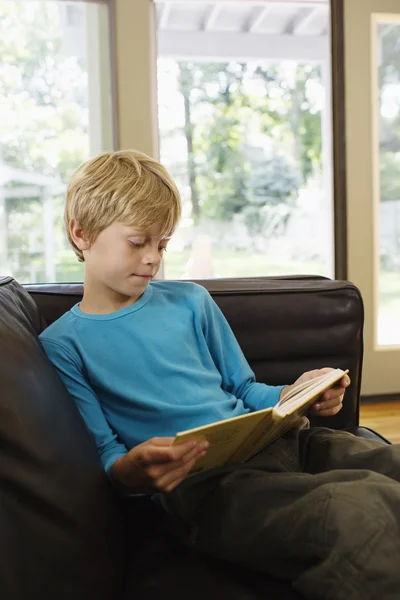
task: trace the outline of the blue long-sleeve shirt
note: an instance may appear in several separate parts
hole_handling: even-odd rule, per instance
[[[109,471],[115,460],[127,453],[130,448],[155,436],[174,436],[177,432],[276,405],[282,387],[268,386],[257,382],[225,318],[207,291],[201,286],[192,283],[160,281],[151,283],[138,301],[130,306],[108,314],[86,314],[76,305],[42,333],[40,337],[44,349],[76,403],[88,427],[95,439],[105,470]]]

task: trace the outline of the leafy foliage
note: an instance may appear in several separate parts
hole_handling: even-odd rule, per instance
[[[385,152],[381,154],[380,167],[380,193],[381,201],[400,200],[400,151],[398,152]]]
[[[394,200],[400,200],[400,118],[399,103],[400,97],[399,93],[400,77],[400,40],[399,36],[400,26],[381,24],[379,27],[380,49],[381,62],[379,66],[379,100],[380,110],[379,133],[380,157],[380,183],[381,201]],[[392,107],[391,114],[386,114],[384,108],[387,102]],[[392,109],[395,104],[395,110]]]
[[[66,183],[74,170],[88,155],[89,147],[88,118],[87,75],[85,61],[72,56],[63,46],[62,23],[60,19],[60,5],[52,2],[12,2],[8,0],[0,0],[0,160],[15,168],[48,176]],[[22,280],[44,279],[43,266],[43,218],[42,205],[39,199],[41,191],[38,187],[36,197],[11,198],[6,201],[6,214],[8,234],[8,254],[13,274]],[[55,203],[55,238],[63,248],[62,198],[56,198]],[[12,183],[14,190],[17,184],[22,191],[21,181]]]
[[[301,180],[305,180],[321,167],[321,114],[313,105],[307,86],[311,76],[318,83],[320,75],[318,68],[297,66],[293,84],[290,88],[287,74],[275,65],[232,62],[225,63],[178,62],[178,88],[182,96],[185,109],[185,123],[183,129],[187,147],[187,167],[193,216],[196,223],[201,216],[228,221],[236,214],[247,210],[247,215],[266,204],[288,203],[293,205]],[[268,158],[265,151],[253,143],[255,129],[271,141]],[[282,148],[289,148],[293,156],[298,149],[298,161],[301,165],[301,173],[282,154]],[[299,106],[299,118],[296,122],[291,117],[295,100]]]
[[[88,154],[88,140],[87,75],[83,61],[63,53],[60,15],[56,2],[12,2],[2,0],[0,4],[0,96],[3,100],[3,108],[0,112],[0,158],[11,165],[44,174],[60,176],[62,181],[67,181],[72,171]]]

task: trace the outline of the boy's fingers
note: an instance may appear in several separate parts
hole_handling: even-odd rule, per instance
[[[340,404],[332,408],[319,410],[317,413],[319,417],[320,416],[325,417],[332,416],[336,415],[342,408],[342,404]]]
[[[317,371],[319,375],[323,374],[327,374],[333,371],[333,368],[331,367],[325,367]]]
[[[328,416],[332,414],[336,414],[342,407],[342,398],[336,397],[326,401],[322,400],[313,405],[314,412],[320,416]]]
[[[170,453],[165,454],[163,453],[153,453],[144,461],[147,466],[149,475],[157,479],[185,465],[197,457],[200,453],[205,451],[208,446],[207,443],[199,443],[187,451],[187,448],[184,454],[176,458]]]
[[[199,443],[194,441],[189,441],[176,446],[159,446],[150,444],[145,448],[143,450],[143,462],[147,463],[164,464],[173,462],[184,458],[186,454],[187,454],[198,447]]]
[[[182,461],[186,462],[191,459],[191,457],[205,450],[209,447],[209,443],[206,441],[190,441],[178,445],[171,448],[171,456],[174,461]]]
[[[347,375],[345,375],[342,379],[340,383],[341,387],[348,387],[350,385],[351,381],[349,376]]]
[[[163,464],[163,469],[165,473],[172,473],[180,468],[184,468],[190,463],[197,460],[199,455],[204,453],[206,449],[204,445],[198,444],[193,449],[188,452],[182,457],[168,464]],[[188,466],[189,470],[190,470],[191,466]]]
[[[156,446],[164,446],[171,447],[173,443],[175,438],[173,437],[154,437],[149,440],[149,444]]]
[[[351,381],[350,379],[346,374],[342,379],[331,388],[332,390],[346,388],[350,385]]]
[[[176,487],[183,480],[193,467],[199,459],[203,457],[206,453],[206,451],[203,451],[186,463],[168,472],[157,480],[157,487],[165,491],[170,491]]]
[[[209,442],[201,442],[203,443],[198,443],[191,451],[187,453],[178,461],[185,464],[190,461],[194,458],[198,457],[198,455],[203,453],[207,450],[209,446]]]
[[[330,400],[339,398],[345,394],[346,388],[347,386],[342,385],[342,381],[339,386],[335,387],[332,388],[326,391],[322,396],[322,400],[325,401],[330,401]]]

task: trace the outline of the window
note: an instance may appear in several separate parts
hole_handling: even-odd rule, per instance
[[[54,1],[15,0],[0,0],[0,274],[13,274],[21,283],[28,282],[72,281],[82,280],[84,271],[69,248],[63,226],[63,208],[66,183],[77,166],[91,155],[112,148],[110,80],[107,41],[108,12],[106,3]]]
[[[378,314],[377,341],[379,346],[400,345],[400,170],[400,60],[399,56],[400,32],[400,19],[398,15],[389,16],[381,18],[377,16],[375,34],[377,38],[376,76],[374,80],[374,98],[377,103],[375,114],[378,132],[376,142],[377,160],[375,166],[377,186],[375,191],[377,203],[377,246],[379,250],[378,305]]]
[[[170,278],[195,278],[311,273],[333,276],[333,246],[330,78],[329,3],[323,0],[284,3],[261,2],[166,2],[156,0],[158,63],[158,98],[161,159],[177,182],[183,198],[184,214],[180,228],[171,242],[165,261],[165,277]]]

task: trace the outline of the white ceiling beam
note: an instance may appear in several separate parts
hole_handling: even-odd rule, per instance
[[[158,29],[165,29],[167,26],[172,7],[172,2],[165,2],[162,7],[162,8],[158,23]]]
[[[205,31],[209,31],[214,25],[222,9],[222,5],[220,4],[215,4],[210,6],[207,12],[206,16],[202,25],[202,30]]]
[[[314,0],[213,0],[213,4],[232,4],[241,3],[242,5],[247,3],[252,6],[264,6],[268,4],[279,6],[286,5],[290,6],[305,7],[311,6],[318,7],[329,5],[329,0],[324,1]],[[156,4],[170,4],[174,2],[193,4],[204,4],[205,0],[151,0]]]
[[[289,21],[285,27],[283,33],[290,34],[294,34],[296,30],[304,20],[309,18],[310,14],[312,14],[315,9],[314,7],[302,7],[298,6],[298,12]]]
[[[161,31],[158,36],[158,52],[160,57],[169,57],[179,59],[207,61],[261,59],[278,61],[283,60],[294,60],[302,62],[322,62],[330,60],[330,49],[326,37],[316,36],[268,35],[255,35],[248,33],[199,32],[167,31]]]
[[[309,12],[303,16],[296,25],[293,30],[293,34],[298,35],[303,33],[306,32],[308,27],[312,22],[318,13],[320,9],[320,8],[316,7],[314,8],[309,8],[308,10]]]
[[[259,27],[265,19],[267,15],[272,9],[273,5],[269,4],[269,5],[262,7],[255,7],[251,16],[245,25],[243,29],[244,32],[255,33],[259,28]]]

